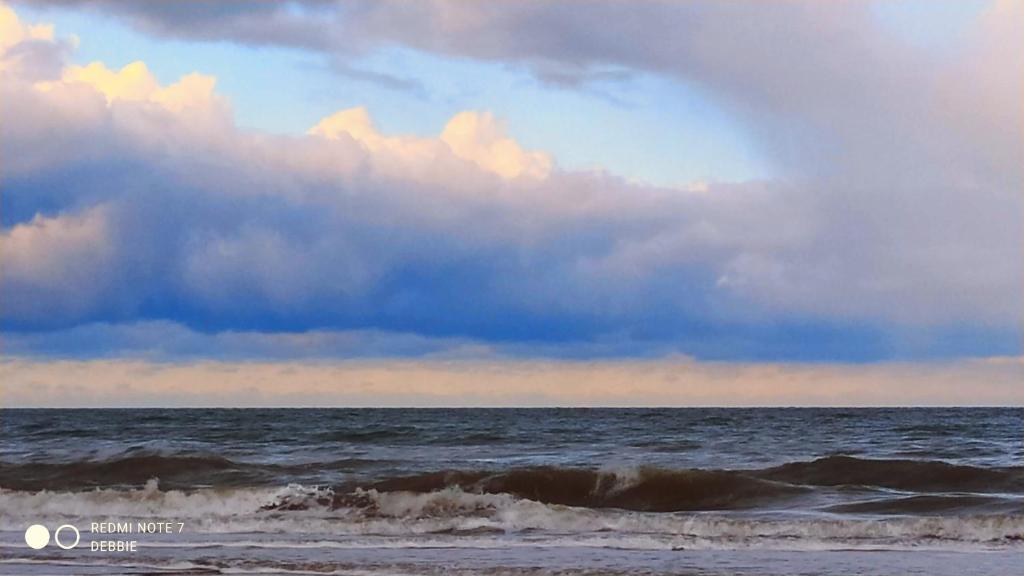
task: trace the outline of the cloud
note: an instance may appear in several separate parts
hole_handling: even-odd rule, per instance
[[[332,0],[318,0],[269,3],[258,0],[244,0],[225,3],[218,0],[197,0],[181,6],[155,3],[121,3],[116,0],[53,0],[49,2],[36,2],[37,5],[50,4],[57,6],[77,5],[88,10],[113,11],[144,31],[165,36],[214,41],[226,39],[259,45],[270,44],[322,49],[331,44],[330,34],[324,33],[322,18],[330,18],[331,14],[317,9],[330,7]]]
[[[54,29],[52,25],[46,24],[28,24],[21,22],[16,13],[6,5],[0,5],[0,50],[5,51],[18,44],[26,41],[37,40],[52,41],[54,37]]]
[[[506,136],[503,128],[491,113],[485,112],[465,111],[454,116],[444,128],[438,140],[405,136],[401,137],[391,137],[380,134],[374,125],[366,108],[360,107],[340,111],[323,119],[309,130],[309,134],[335,140],[344,135],[367,147],[372,152],[394,154],[406,163],[431,162],[438,156],[449,152],[459,158],[472,162],[479,168],[507,179],[523,176],[542,180],[549,175],[553,163],[545,153],[524,151],[516,141]]]
[[[422,83],[414,79],[362,68],[337,60],[331,63],[330,70],[347,78],[376,85],[383,88],[416,95],[422,97],[426,95],[426,89]]]
[[[112,242],[108,212],[102,206],[92,208],[83,213],[49,218],[38,215],[31,221],[4,231],[0,237],[5,317],[12,319],[57,317],[67,319],[79,318],[110,303],[104,301],[109,294],[111,275],[116,273],[115,248]],[[74,291],[66,290],[73,285]]]
[[[195,362],[208,358],[211,350],[216,350],[218,359],[239,361],[268,360],[290,361],[300,359],[311,361],[336,360],[340,358],[358,359],[411,358],[459,359],[497,356],[499,352],[486,345],[458,338],[432,338],[412,333],[389,332],[374,330],[313,330],[301,332],[274,333],[230,330],[213,333],[200,332],[176,323],[162,320],[118,323],[99,323],[79,325],[68,329],[9,333],[4,336],[4,354],[15,357],[32,358],[42,362],[58,359],[136,359],[157,362]],[[515,355],[515,348],[509,347],[502,351],[507,355]]]
[[[101,62],[94,62],[84,67],[78,66],[71,66],[65,69],[62,80],[65,84],[79,82],[86,84],[103,95],[109,104],[116,100],[138,102],[151,102],[162,106],[172,112],[181,112],[187,109],[212,108],[216,99],[214,92],[216,79],[212,76],[195,73],[185,76],[178,82],[167,87],[161,87],[144,62],[136,61],[126,65],[120,71],[112,71]],[[42,90],[48,89],[49,85],[43,84],[37,87]]]
[[[545,178],[550,173],[552,162],[548,156],[539,152],[525,152],[516,141],[505,136],[503,129],[491,113],[466,111],[459,113],[451,119],[445,127],[440,137],[453,151],[457,155],[472,161],[482,168],[506,178],[511,178],[523,175],[535,178]]]
[[[162,364],[136,360],[108,360],[41,362],[7,358],[0,361],[0,379],[5,383],[4,406],[19,407],[170,406],[223,407],[504,406],[886,406],[898,405],[1024,406],[1024,391],[1018,384],[1023,361],[1018,357],[967,360],[945,364],[807,365],[743,363],[733,364],[701,363],[683,358],[651,362],[612,361],[582,362],[426,360],[420,361],[298,363],[278,362]]]
[[[708,358],[874,359],[922,355],[1007,354],[1019,349],[1022,287],[1020,165],[1011,161],[1022,129],[1011,91],[1020,86],[1019,69],[1004,68],[1018,24],[985,16],[968,48],[950,63],[930,60],[874,30],[857,4],[775,6],[645,3],[625,14],[613,2],[583,14],[556,3],[418,4],[395,14],[390,4],[352,5],[330,25],[364,22],[353,43],[394,41],[441,52],[526,65],[609,66],[655,71],[706,85],[754,128],[787,171],[779,180],[741,183],[711,182],[674,189],[640,185],[608,173],[562,170],[543,152],[523,149],[487,111],[462,111],[435,137],[382,134],[365,108],[342,110],[318,122],[305,137],[284,137],[237,129],[212,77],[195,74],[163,87],[140,61],[115,71],[98,62],[81,68],[65,62],[44,77],[22,65],[35,53],[53,54],[59,41],[22,34],[0,54],[0,152],[4,157],[2,310],[5,330],[16,332],[103,324],[169,322],[203,333],[380,331],[490,345],[512,343],[573,346],[612,340]],[[179,10],[124,3],[127,16],[166,34],[216,35],[212,22],[230,21],[223,34],[265,41],[258,14],[271,13],[295,26],[325,26],[298,9],[197,3]]]

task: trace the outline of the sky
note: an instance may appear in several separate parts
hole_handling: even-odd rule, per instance
[[[1018,102],[1024,90],[1024,4],[1010,0],[778,2],[540,1],[446,2],[160,2],[45,0],[0,4],[0,403],[14,405],[467,404],[687,405],[1024,403],[1021,330],[1024,325],[1024,109]]]

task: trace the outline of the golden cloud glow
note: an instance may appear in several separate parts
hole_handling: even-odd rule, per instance
[[[481,169],[507,179],[522,177],[541,179],[550,173],[552,162],[548,154],[525,151],[516,141],[506,136],[503,128],[490,112],[465,111],[455,115],[447,124],[438,139],[422,138],[407,136],[384,136],[377,130],[367,110],[363,106],[340,111],[323,119],[307,133],[329,139],[337,139],[345,135],[360,143],[371,151],[391,153],[405,161],[414,162],[430,162],[440,153],[447,151],[464,160],[471,162]]]
[[[180,112],[187,108],[208,108],[215,100],[214,90],[217,79],[212,76],[196,73],[186,75],[176,83],[163,88],[143,61],[135,61],[116,71],[107,68],[102,62],[93,62],[86,66],[70,66],[64,70],[62,81],[69,83],[84,83],[103,94],[109,104],[119,100],[134,102],[149,101],[160,105],[173,112]],[[50,85],[44,84],[40,87],[47,90]]]
[[[377,130],[366,108],[361,106],[342,110],[322,119],[319,123],[309,130],[308,134],[320,136],[330,139],[337,139],[340,135],[345,134],[372,149],[377,149],[385,145],[386,141]]]
[[[466,111],[458,114],[449,121],[440,137],[457,155],[505,178],[524,176],[535,178],[545,178],[551,170],[551,159],[544,153],[524,151],[516,141],[504,135],[504,129],[490,112],[480,112]]]
[[[52,24],[41,24],[35,25],[23,24],[14,11],[4,4],[0,4],[0,51],[26,40],[47,40],[52,41],[54,37],[54,28]]]

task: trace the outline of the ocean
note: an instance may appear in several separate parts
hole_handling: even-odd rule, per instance
[[[905,575],[1024,574],[1024,409],[218,409],[0,410],[0,574],[466,574]],[[47,528],[50,543],[37,551],[26,544],[25,529],[36,523]]]

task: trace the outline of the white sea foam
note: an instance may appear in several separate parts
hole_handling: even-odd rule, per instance
[[[192,491],[160,490],[155,480],[140,490],[102,489],[84,492],[20,492],[0,489],[0,530],[16,532],[30,522],[74,521],[81,524],[109,519],[168,518],[186,522],[189,534],[264,534],[253,545],[268,545],[273,534],[304,534],[304,541],[290,541],[292,546],[377,547],[488,547],[569,545],[637,549],[708,548],[779,548],[783,549],[999,547],[1024,548],[1024,515],[997,515],[962,517],[899,517],[873,518],[814,515],[762,517],[717,514],[649,513],[549,505],[504,494],[475,494],[452,488],[430,493],[360,491],[355,494],[357,505],[333,509],[326,504],[333,495],[330,490],[293,484],[282,488],[203,489]]]

